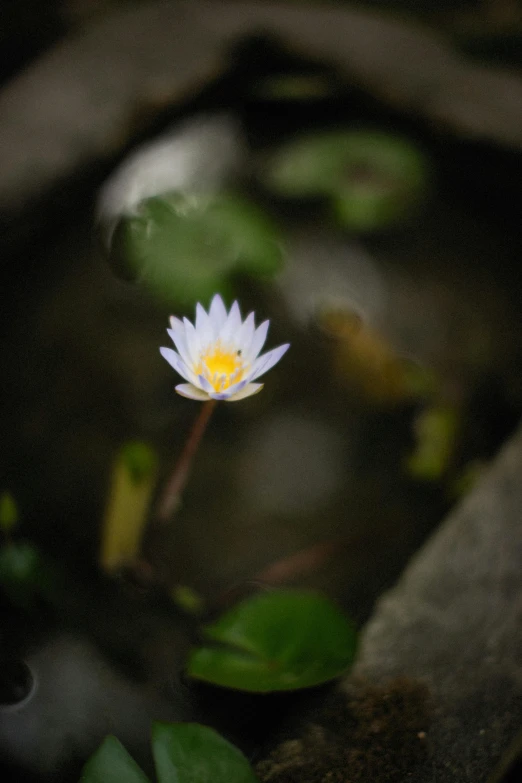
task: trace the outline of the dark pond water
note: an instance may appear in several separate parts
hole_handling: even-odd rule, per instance
[[[520,175],[520,162],[487,146],[458,143],[387,113],[354,93],[349,103],[334,99],[289,106],[276,101],[251,101],[239,111],[253,150],[262,150],[298,128],[345,124],[397,130],[420,144],[431,162],[434,184],[422,208],[409,222],[385,232],[355,238],[332,228],[321,209],[270,202],[259,186],[246,186],[284,225],[290,267],[276,284],[237,283],[243,313],[255,308],[258,321],[270,317],[269,347],[290,340],[292,350],[267,377],[263,393],[241,404],[218,406],[199,455],[180,510],[167,530],[150,530],[143,551],[159,583],[191,586],[209,603],[232,588],[255,582],[267,567],[304,549],[311,555],[285,574],[290,583],[326,589],[358,622],[365,620],[380,592],[395,580],[404,565],[463,490],[466,475],[488,463],[516,423],[522,409],[520,230],[514,207]],[[96,572],[100,527],[114,452],[125,439],[144,438],[159,450],[163,479],[174,463],[199,406],[174,394],[175,376],[159,355],[170,310],[145,291],[114,276],[94,243],[91,214],[66,214],[51,240],[34,246],[4,290],[0,477],[19,502],[23,535],[34,540],[65,574],[54,609],[28,616],[6,604],[3,612],[13,631],[13,646],[24,648],[60,629],[83,634],[119,665],[169,689],[178,674],[190,631],[158,588],[148,592],[110,583]],[[407,461],[414,449],[419,415],[432,406],[452,409],[457,425],[441,474],[431,481],[411,474]],[[396,390],[394,370],[404,357],[432,373],[437,391],[427,402]],[[334,338],[319,326],[316,315],[322,304],[341,301],[364,315],[360,329]]]

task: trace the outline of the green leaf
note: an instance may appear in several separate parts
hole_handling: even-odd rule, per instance
[[[209,643],[194,650],[189,659],[188,671],[191,676],[222,686],[257,692],[282,691],[314,686],[340,676],[353,661],[356,647],[356,633],[354,627],[326,597],[315,592],[287,590],[264,593],[245,600],[203,631]]]
[[[4,491],[0,496],[0,528],[5,533],[9,534],[17,525],[19,516],[16,501],[10,492]]]
[[[101,531],[100,561],[103,569],[110,573],[118,570],[123,566],[132,562],[139,556],[143,534],[148,517],[150,502],[156,482],[158,458],[156,452],[143,441],[130,441],[122,446],[113,466],[110,485],[110,490],[107,501]]]
[[[201,614],[204,611],[205,603],[201,595],[191,587],[187,585],[183,585],[179,584],[172,587],[169,593],[174,603],[184,611],[190,614],[197,615]]]
[[[142,441],[128,441],[121,447],[120,457],[128,471],[133,483],[138,484],[149,479],[156,471],[158,462],[158,458],[154,449],[146,443]]]
[[[8,543],[0,551],[0,583],[12,602],[27,610],[39,598],[48,597],[53,587],[53,574],[49,564],[44,560],[35,545],[26,541]]]
[[[232,274],[241,271],[263,276],[276,274],[282,263],[282,251],[278,233],[266,215],[253,204],[237,195],[200,196],[173,193],[148,199],[141,203],[136,216],[122,219],[114,234],[112,251],[116,266],[130,270],[131,277],[137,278],[163,299],[187,306],[210,298],[217,291],[227,295]]]
[[[115,736],[108,736],[99,748],[86,764],[82,772],[81,783],[150,783],[147,777]]]
[[[458,410],[447,405],[439,404],[427,408],[420,412],[416,419],[414,428],[416,440],[415,448],[406,460],[406,470],[414,479],[428,481],[440,481],[447,471],[454,455],[460,421]]]
[[[422,153],[408,140],[389,134],[373,131],[332,131],[300,137],[281,148],[268,160],[264,176],[267,183],[273,190],[287,197],[299,197],[322,196],[330,199],[334,213],[341,224],[349,228],[362,231],[381,228],[394,223],[405,217],[424,196],[428,182],[428,166]]]
[[[178,724],[154,723],[152,737],[153,754],[159,783],[255,783],[257,780],[246,758],[241,752],[212,729],[199,724],[183,723]]]

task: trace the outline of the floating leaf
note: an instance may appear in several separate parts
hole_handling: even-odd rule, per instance
[[[207,643],[193,651],[189,661],[188,671],[191,676],[223,686],[250,691],[261,692],[297,689],[317,685],[341,675],[351,663],[355,655],[356,634],[353,626],[326,597],[313,592],[288,590],[259,594],[239,604],[203,631]]]
[[[100,747],[88,761],[83,770],[81,779],[81,783],[151,783],[147,777],[115,736],[107,736]],[[171,781],[176,781],[175,777],[171,777]]]
[[[5,490],[0,496],[0,528],[5,534],[10,534],[17,524],[19,519],[18,508],[15,500],[11,493]]]
[[[176,724],[154,723],[152,737],[153,754],[159,783],[256,783],[257,779],[254,774],[249,763],[243,754],[211,728],[197,724]]]
[[[329,198],[338,221],[345,227],[361,231],[378,229],[394,223],[405,217],[424,195],[428,181],[427,165],[424,156],[411,142],[393,135],[374,131],[332,131],[301,137],[282,147],[268,161],[264,177],[270,187],[285,197],[298,197],[322,196]]]
[[[275,274],[282,265],[282,251],[279,236],[272,223],[263,212],[247,200],[236,195],[201,196],[173,193],[148,199],[141,203],[135,216],[121,219],[114,235],[112,253],[116,256],[119,269],[123,265],[130,271],[130,275],[143,281],[156,294],[166,300],[187,306],[197,301],[208,299],[218,290],[225,294],[230,285],[230,276],[236,272],[246,272],[253,275],[268,276]]]
[[[152,748],[158,783],[256,783],[257,780],[248,761],[240,751],[212,729],[195,723],[154,723],[152,731]],[[149,783],[149,780],[123,746],[114,736],[108,736],[84,767],[81,779],[81,783]]]

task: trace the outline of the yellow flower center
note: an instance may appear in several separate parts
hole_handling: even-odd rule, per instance
[[[204,355],[200,357],[200,362],[196,371],[198,375],[203,375],[211,384],[217,393],[223,391],[232,385],[240,381],[244,373],[244,369],[240,351],[236,350],[224,350],[218,342]]]

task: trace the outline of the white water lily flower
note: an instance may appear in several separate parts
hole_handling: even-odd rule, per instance
[[[171,329],[167,330],[178,351],[163,347],[159,350],[169,364],[188,382],[174,387],[180,395],[197,400],[214,400],[237,401],[259,392],[264,385],[253,382],[275,365],[289,348],[289,344],[282,345],[260,356],[259,353],[265,342],[269,325],[268,319],[256,328],[254,321],[254,313],[250,313],[243,322],[237,300],[232,306],[228,314],[220,294],[213,297],[208,314],[199,302],[196,307],[195,326],[186,317],[182,321],[175,317],[170,318]]]

